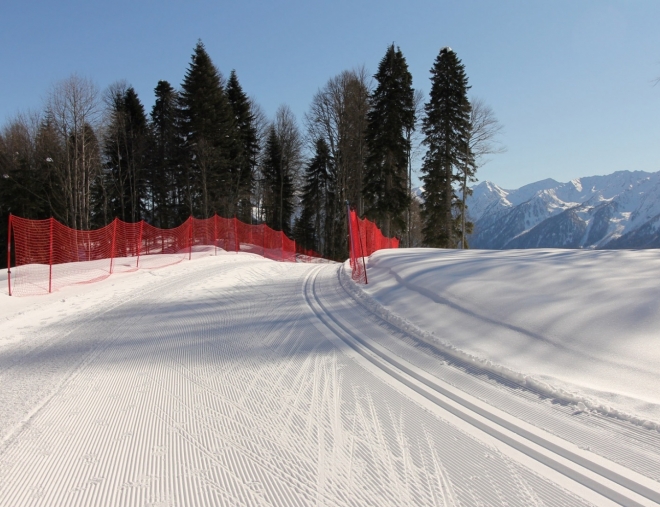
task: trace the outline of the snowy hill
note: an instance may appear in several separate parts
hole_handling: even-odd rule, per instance
[[[475,186],[468,202],[469,213],[476,226],[470,242],[472,248],[495,249],[526,248],[651,248],[660,245],[658,226],[660,222],[660,173],[620,171],[610,175],[579,178],[566,183],[562,183],[547,179],[513,190],[507,190],[487,181]]]

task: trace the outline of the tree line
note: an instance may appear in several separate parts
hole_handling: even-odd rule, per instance
[[[74,75],[52,87],[42,112],[15,116],[0,129],[0,251],[6,251],[8,214],[37,219],[52,217],[75,229],[90,229],[105,226],[116,217],[128,222],[143,220],[157,227],[175,227],[191,215],[204,219],[216,214],[254,224],[263,223],[292,237],[305,248],[316,250],[328,258],[343,260],[347,257],[346,202],[377,224],[387,236],[399,236],[404,246],[467,247],[466,236],[471,231],[465,201],[483,155],[499,151],[494,141],[500,128],[491,109],[481,101],[467,99],[468,82],[462,62],[450,48],[442,48],[431,70],[431,93],[425,104],[422,93],[412,87],[412,78],[401,50],[390,44],[372,80],[364,68],[345,71],[329,80],[313,97],[301,129],[289,107],[281,106],[270,121],[259,105],[245,93],[234,70],[225,79],[199,40],[179,89],[164,81],[157,82],[154,105],[148,115],[135,89],[125,82],[117,82],[101,93],[91,80]],[[412,161],[425,150],[421,170],[424,187],[420,200],[412,194]]]

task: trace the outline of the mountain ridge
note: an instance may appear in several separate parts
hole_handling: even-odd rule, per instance
[[[489,181],[484,181],[472,188],[473,192],[467,202],[469,218],[474,222],[474,233],[468,238],[471,248],[492,249],[537,248],[587,248],[591,249],[660,248],[660,172],[630,171],[618,171],[609,175],[577,178],[564,183],[549,178],[514,189],[505,189]]]

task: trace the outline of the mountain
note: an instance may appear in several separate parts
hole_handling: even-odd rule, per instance
[[[514,190],[507,190],[487,181],[473,187],[473,194],[468,200],[468,212],[476,227],[468,242],[472,248],[493,249],[536,248],[660,248],[660,173],[649,173],[641,171],[619,171],[610,175],[579,178],[566,183],[548,179],[533,183]]]

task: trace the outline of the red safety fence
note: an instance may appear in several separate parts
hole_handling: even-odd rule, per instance
[[[8,262],[8,281],[9,295],[31,295],[48,293],[68,285],[99,281],[116,272],[128,272],[143,268],[153,269],[168,266],[191,258],[194,247],[203,245],[232,252],[251,252],[277,261],[294,262],[310,262],[321,257],[318,253],[300,248],[281,231],[275,231],[265,224],[253,225],[245,224],[234,218],[227,219],[217,216],[207,219],[196,219],[191,217],[178,227],[171,229],[160,229],[144,222],[128,223],[116,219],[110,224],[97,230],[83,231],[68,228],[54,219],[32,220],[9,215]],[[12,238],[14,262],[12,268],[11,257]]]
[[[366,219],[360,219],[355,210],[349,209],[349,248],[350,264],[352,272],[352,279],[360,283],[367,284],[366,264],[364,258],[369,256],[374,252],[381,249],[399,247],[399,239],[385,237],[377,226],[372,222]]]

